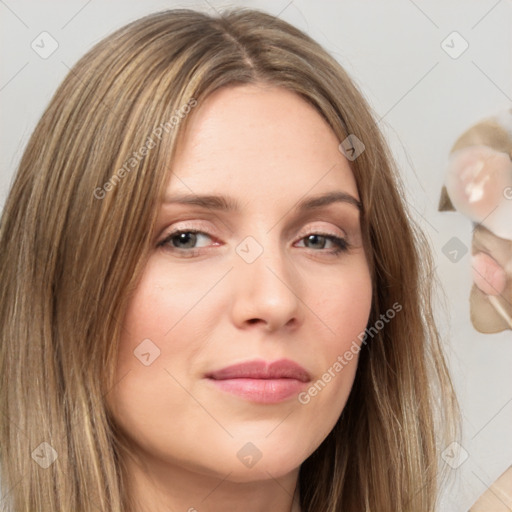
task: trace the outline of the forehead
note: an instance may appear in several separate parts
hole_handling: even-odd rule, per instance
[[[297,94],[284,88],[265,85],[253,84],[224,87],[216,91],[200,103],[191,115],[186,129],[181,135],[171,172],[178,177],[170,180],[170,191],[202,193],[230,191],[249,194],[262,200],[271,196],[277,200],[283,195],[302,196],[310,190],[315,193],[339,189],[358,197],[356,184],[348,161],[338,149],[339,141],[329,125],[316,109]]]

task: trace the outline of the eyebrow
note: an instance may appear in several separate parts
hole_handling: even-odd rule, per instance
[[[194,195],[189,194],[166,197],[163,204],[179,204],[196,206],[207,209],[214,210],[232,212],[237,212],[241,209],[239,204],[233,197],[218,195]],[[301,212],[304,211],[318,209],[334,203],[343,203],[351,205],[362,211],[362,203],[352,195],[342,191],[335,191],[306,198],[301,200],[295,205],[294,209]]]

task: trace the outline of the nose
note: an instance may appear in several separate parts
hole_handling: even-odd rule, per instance
[[[235,282],[231,308],[233,323],[239,328],[243,329],[260,327],[268,331],[275,331],[282,328],[295,329],[302,323],[304,314],[304,304],[301,298],[301,285],[298,274],[294,271],[292,263],[279,247],[272,248],[265,246],[260,256],[250,263],[235,253],[235,263],[231,278]]]

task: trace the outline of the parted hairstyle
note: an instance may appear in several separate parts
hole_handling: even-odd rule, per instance
[[[3,211],[0,230],[0,280],[3,290],[0,306],[0,418],[2,506],[17,512],[132,512],[122,454],[127,447],[106,405],[106,396],[115,384],[115,367],[122,320],[151,249],[153,227],[180,135],[186,127],[196,105],[222,86],[257,83],[287,88],[312,105],[326,119],[340,143],[353,134],[365,144],[365,150],[350,163],[363,207],[361,220],[365,249],[374,287],[368,326],[373,326],[395,303],[403,309],[362,345],[353,388],[338,422],[317,450],[301,466],[299,477],[302,512],[433,512],[440,483],[440,452],[456,435],[456,403],[432,309],[433,266],[426,239],[408,213],[399,175],[369,105],[339,63],[307,35],[282,20],[257,10],[233,9],[214,16],[182,8],[153,14],[125,26],[94,46],[68,73],[34,130],[23,155]],[[54,449],[58,459],[46,469],[34,461],[38,449],[51,458]]]

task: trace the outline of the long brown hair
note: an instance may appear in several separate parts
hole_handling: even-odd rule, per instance
[[[131,509],[121,454],[125,447],[106,406],[106,396],[114,385],[117,344],[130,292],[135,288],[148,255],[155,218],[177,142],[195,106],[221,86],[260,82],[287,88],[311,103],[327,121],[340,141],[353,134],[365,144],[365,150],[351,164],[363,207],[362,226],[373,283],[373,298],[369,326],[375,325],[388,310],[399,304],[402,311],[363,344],[353,389],[339,421],[320,447],[303,463],[299,474],[302,511],[426,512],[434,510],[439,477],[439,448],[452,441],[451,414],[455,401],[431,307],[432,263],[426,241],[407,213],[396,170],[367,103],[340,65],[307,35],[275,17],[253,10],[236,9],[214,17],[195,11],[180,9],[154,14],[130,24],[100,42],[75,65],[53,97],[26,148],[2,216],[0,236],[0,278],[4,291],[0,307],[0,368],[3,380],[0,392],[1,473],[4,498],[17,512],[124,511]]]

